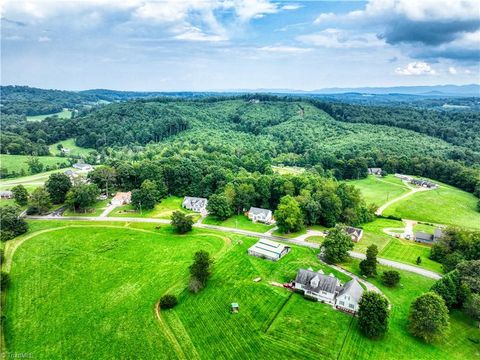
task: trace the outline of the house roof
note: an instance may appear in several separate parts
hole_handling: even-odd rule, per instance
[[[415,239],[419,239],[428,241],[432,241],[433,237],[432,235],[421,231],[419,231],[415,233]]]
[[[84,163],[75,163],[77,164],[73,164],[73,167],[80,169],[83,169],[92,168],[92,165]]]
[[[256,243],[248,249],[257,253],[262,254],[266,256],[279,256],[285,249],[290,247],[283,244],[272,241],[265,239],[261,239]]]
[[[117,192],[113,198],[113,199],[118,200],[122,200],[131,198],[131,192]]]
[[[183,204],[189,204],[194,205],[198,204],[198,205],[202,206],[208,201],[206,198],[194,197],[190,197],[186,196],[183,201]]]
[[[13,194],[13,192],[9,190],[4,190],[6,191],[0,191],[0,195],[3,196],[12,196]]]
[[[348,295],[358,303],[362,296],[364,291],[360,284],[359,283],[356,279],[352,279],[344,285],[342,289],[339,294],[339,296],[346,294]]]
[[[353,236],[359,237],[363,232],[363,230],[358,228],[352,227],[346,227],[345,230],[348,235]]]
[[[317,292],[323,291],[331,293],[335,293],[338,281],[335,277],[326,275],[316,272],[309,270],[303,269],[299,269],[294,283],[299,283],[303,285],[305,289],[310,291]],[[315,278],[318,278],[318,286],[314,287],[311,285],[311,281]]]
[[[271,210],[267,209],[258,208],[254,207],[252,207],[249,209],[249,213],[253,215],[261,215],[265,217],[272,214]]]

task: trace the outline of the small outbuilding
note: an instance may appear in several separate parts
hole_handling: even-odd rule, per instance
[[[353,242],[359,242],[363,236],[363,231],[362,229],[348,226],[348,227],[345,228],[345,232],[350,236]]]
[[[380,168],[368,168],[368,174],[371,175],[375,175],[380,176],[382,173],[382,169]]]
[[[77,163],[72,165],[73,167],[83,172],[89,172],[93,170],[93,166],[89,164],[83,163]]]
[[[248,249],[248,254],[254,256],[274,261],[277,261],[290,252],[291,248],[289,246],[276,242],[265,239],[260,239],[259,241]]]
[[[231,303],[231,309],[232,313],[238,313],[239,311],[239,304],[235,302],[233,303]]]

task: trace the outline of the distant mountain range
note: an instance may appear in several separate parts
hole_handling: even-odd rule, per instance
[[[254,92],[279,93],[302,94],[345,94],[349,93],[381,95],[399,94],[412,95],[437,96],[471,96],[480,97],[480,84],[470,84],[468,85],[444,85],[422,86],[408,86],[386,87],[369,87],[347,88],[326,88],[310,91],[287,89],[266,89],[232,90],[230,92]]]

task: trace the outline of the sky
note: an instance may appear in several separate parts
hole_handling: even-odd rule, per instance
[[[1,32],[1,84],[75,90],[98,88],[145,91],[187,91],[261,89],[287,89],[310,90],[335,87],[393,86],[480,83],[480,0],[380,0],[356,1],[194,0],[0,0]]]

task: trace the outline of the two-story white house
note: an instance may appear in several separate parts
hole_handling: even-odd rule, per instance
[[[305,297],[316,299],[316,300],[334,305],[335,303],[335,297],[337,293],[337,289],[340,285],[340,281],[332,275],[324,275],[322,271],[316,272],[309,269],[300,269],[298,272],[294,282],[294,288],[303,291]]]
[[[363,294],[363,289],[359,283],[356,279],[352,279],[344,285],[338,294],[335,300],[335,306],[340,309],[346,311],[356,313],[359,307],[359,302]]]
[[[182,203],[182,206],[187,209],[193,211],[201,213],[203,213],[207,211],[206,209],[208,202],[209,201],[205,198],[193,197],[187,197],[189,196],[185,197]]]

